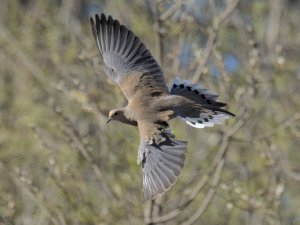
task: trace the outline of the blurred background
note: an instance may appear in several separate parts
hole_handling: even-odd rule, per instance
[[[0,0],[0,225],[42,225],[91,224],[202,224],[219,225],[253,224],[300,225],[300,137],[300,25],[300,0],[123,0],[105,1],[97,0]],[[137,129],[117,122],[105,123],[110,109],[124,106],[126,101],[118,87],[106,79],[101,67],[102,63],[91,32],[89,17],[101,12],[112,15],[126,25],[140,37],[161,65],[169,84],[176,76],[198,83],[219,94],[219,100],[228,103],[227,109],[237,115],[222,125],[204,129],[195,129],[179,121],[172,121],[171,126],[178,139],[189,141],[186,163],[183,172],[176,185],[160,199],[147,203],[143,202],[141,169],[136,163],[139,140]]]

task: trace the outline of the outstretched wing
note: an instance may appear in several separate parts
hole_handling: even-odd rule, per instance
[[[161,68],[146,47],[135,34],[110,16],[106,17],[103,13],[100,17],[96,13],[95,22],[91,17],[91,24],[94,37],[104,63],[104,70],[107,76],[119,85],[127,99],[132,98],[138,91],[142,91],[146,95],[156,95],[168,94],[168,89],[165,82]]]
[[[141,139],[138,152],[138,157],[137,162],[139,165],[142,161],[142,171],[143,179],[144,197],[145,201],[153,199],[158,195],[162,195],[166,191],[170,189],[172,185],[174,185],[184,166],[185,156],[187,145],[186,141],[174,140],[175,136],[169,131],[160,130],[155,124],[143,124],[139,123],[139,128]],[[151,136],[154,135],[150,140],[149,135]],[[148,132],[151,132],[151,134],[145,134]]]

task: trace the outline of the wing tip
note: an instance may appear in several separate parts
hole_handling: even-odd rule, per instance
[[[115,20],[110,14],[106,15],[106,14],[102,12],[103,13],[95,13],[94,16],[97,24],[98,23],[105,23],[109,21],[112,21],[113,22],[118,20]],[[93,16],[90,16],[90,20],[93,20]]]
[[[93,27],[94,23],[95,25],[93,17],[91,15],[90,17],[90,21]]]
[[[106,21],[106,15],[103,13],[101,13],[100,16],[102,22],[105,21]]]
[[[154,192],[154,193],[147,189],[144,189],[144,202],[146,202],[152,200],[153,200],[159,196],[162,196],[172,188],[176,183],[179,177],[180,177],[182,173],[182,169],[184,166],[184,162],[183,164],[179,174],[177,175],[173,174],[174,178],[174,180],[173,181],[169,181],[170,183],[171,184],[167,187],[163,187],[163,191],[162,192],[156,191],[158,192]],[[152,194],[149,194],[150,193]]]
[[[95,14],[96,25],[98,22],[99,24],[100,19],[99,14]]]

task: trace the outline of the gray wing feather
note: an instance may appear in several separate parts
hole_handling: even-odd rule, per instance
[[[149,51],[146,47],[135,34],[110,16],[106,17],[103,13],[101,16],[95,15],[95,23],[93,18],[90,19],[93,33],[95,40],[101,56],[105,64],[104,66],[104,70],[108,77],[120,84],[132,71],[137,71],[142,72],[143,76],[141,80],[141,86],[145,85],[158,87],[168,92],[167,86],[166,86],[162,71],[160,67]]]
[[[173,135],[166,131],[161,133],[161,134],[165,140],[163,142],[158,144],[154,143],[150,143],[142,139],[139,148],[138,161],[138,165],[142,161],[143,184],[144,190],[144,197],[146,201],[150,200],[170,189],[172,185],[176,182],[178,176],[179,176],[184,165],[187,143],[183,141],[173,139]]]

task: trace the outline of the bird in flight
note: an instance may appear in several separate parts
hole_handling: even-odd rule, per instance
[[[119,21],[103,14],[99,15],[96,14],[94,19],[90,18],[94,38],[102,59],[104,63],[103,68],[108,78],[113,80],[121,89],[128,102],[126,107],[111,110],[109,114],[109,120],[116,120],[120,122],[138,127],[140,138],[137,161],[138,164],[142,163],[142,169],[144,196],[146,201],[154,199],[157,195],[161,195],[171,188],[175,183],[184,165],[187,142],[175,139],[175,137],[168,128],[168,121],[177,117],[181,118],[188,124],[196,128],[210,127],[234,115],[222,108],[227,105],[217,101],[217,95],[212,93],[199,85],[193,84],[189,81],[182,81],[176,78],[168,89],[161,68],[150,52],[137,36],[125,26],[120,24]]]

